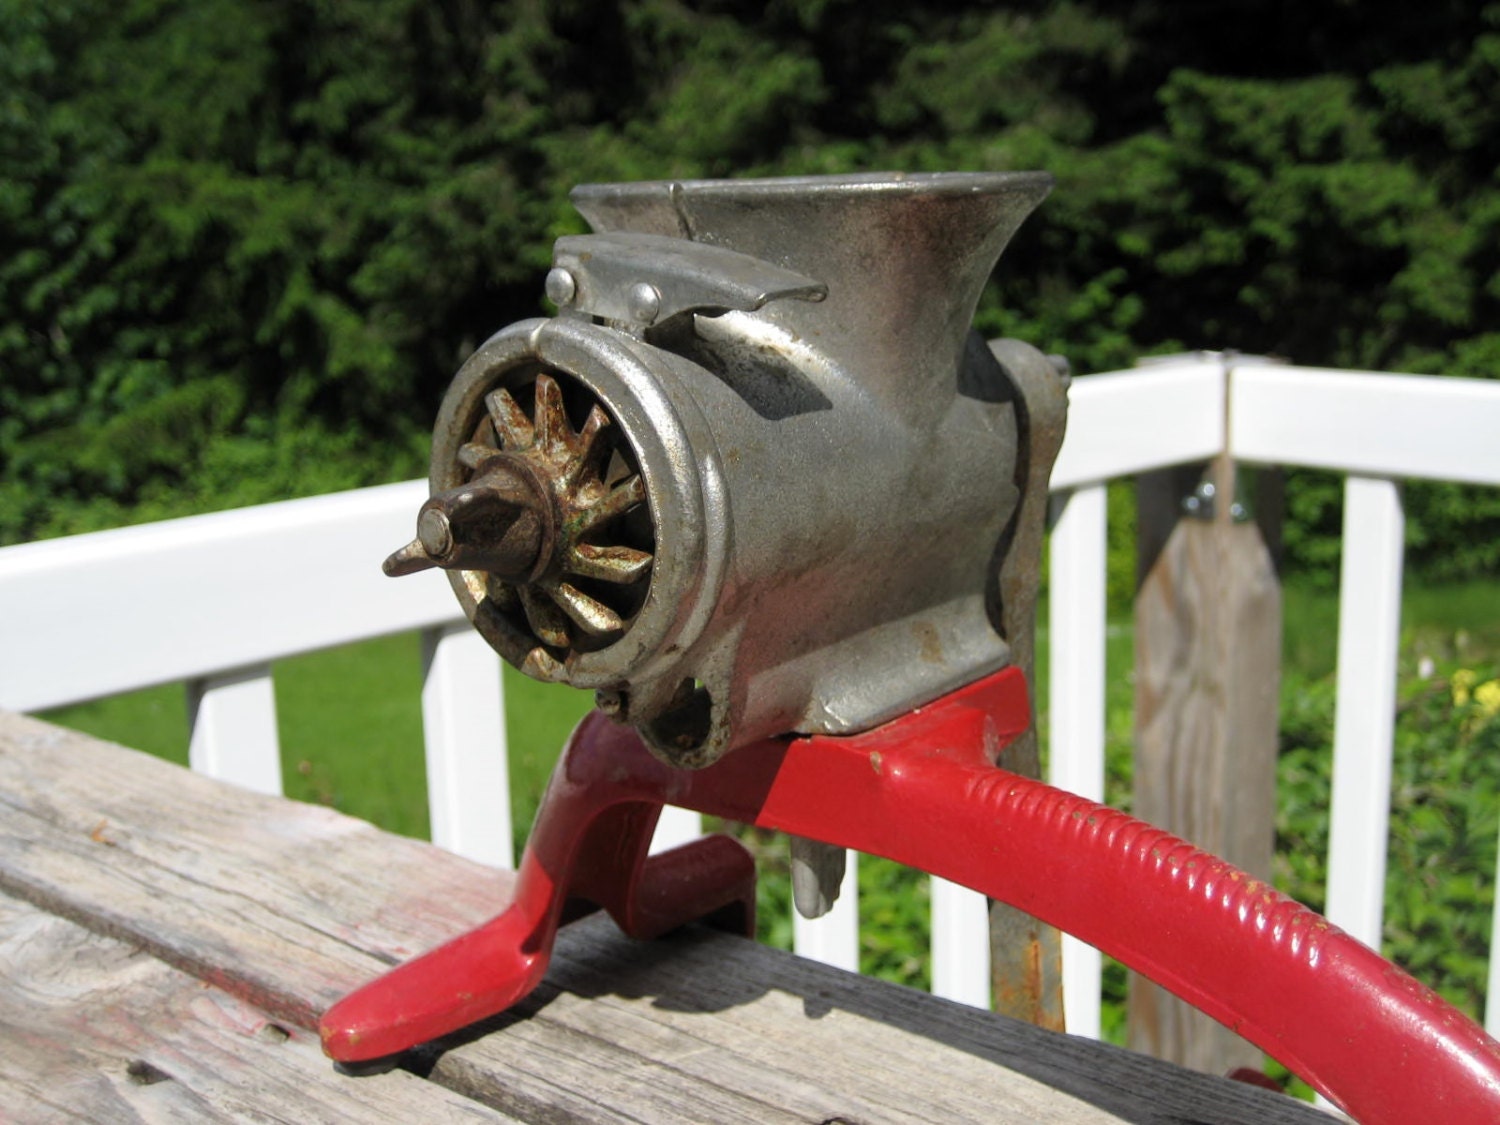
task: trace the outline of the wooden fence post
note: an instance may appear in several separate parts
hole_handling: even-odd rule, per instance
[[[1208,465],[1165,470],[1139,477],[1139,580],[1136,602],[1134,814],[1231,861],[1256,876],[1269,879],[1273,850],[1282,608],[1278,570],[1281,491],[1278,471],[1256,472],[1256,495],[1236,494],[1236,468],[1226,454]],[[1223,1074],[1238,1066],[1262,1067],[1261,1051],[1140,976],[1131,975],[1128,1009],[1128,1046],[1201,1071]],[[1170,924],[1164,919],[1162,941],[1171,941]]]

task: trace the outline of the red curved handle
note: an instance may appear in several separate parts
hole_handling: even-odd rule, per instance
[[[677,771],[651,758],[634,734],[596,714],[584,719],[559,762],[525,855],[515,904],[497,919],[365,987],[324,1015],[325,1048],[337,1059],[366,1059],[401,1050],[496,1012],[524,996],[541,978],[566,896],[575,893],[605,906],[631,933],[645,934],[754,897],[743,851],[700,840],[696,859],[678,859],[680,878],[650,879],[644,853],[659,804],[669,803],[890,857],[1006,901],[1088,942],[1173,991],[1270,1053],[1360,1121],[1375,1125],[1429,1121],[1473,1125],[1500,1122],[1500,1045],[1440,997],[1310,910],[1205,852],[1117,811],[994,767],[1000,749],[1027,726],[1025,680],[1010,668],[872,732],[844,738],[814,737],[745,746],[702,772]]]

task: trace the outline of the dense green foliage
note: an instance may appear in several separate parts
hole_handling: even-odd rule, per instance
[[[366,0],[0,0],[0,538],[0,542],[415,475],[440,389],[465,353],[498,326],[536,311],[551,238],[579,227],[565,194],[579,180],[895,168],[1051,169],[1059,189],[1015,242],[979,313],[981,325],[1070,355],[1081,372],[1127,365],[1142,353],[1208,345],[1284,355],[1302,363],[1493,377],[1500,369],[1500,100],[1500,5],[1461,2],[1171,5],[1082,0],[1004,4],[823,0],[680,2],[676,0]],[[1413,565],[1434,576],[1493,572],[1500,563],[1500,499],[1491,491],[1423,488],[1412,507]],[[1326,563],[1338,502],[1331,482],[1311,476],[1292,489],[1294,563]]]
[[[1411,673],[1402,682],[1396,724],[1383,952],[1477,1020],[1485,1014],[1497,834],[1500,830],[1500,780],[1495,767],[1500,753],[1500,665],[1445,662],[1423,678]],[[1322,910],[1326,886],[1330,785],[1329,769],[1334,695],[1330,678],[1310,684],[1296,683],[1283,704],[1283,754],[1279,762],[1278,883],[1301,900]]]

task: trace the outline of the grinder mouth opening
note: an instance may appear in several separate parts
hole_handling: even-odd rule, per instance
[[[518,322],[487,340],[462,366],[445,395],[434,430],[429,497],[417,514],[416,538],[387,558],[384,569],[393,576],[442,567],[466,616],[498,655],[530,677],[587,689],[622,689],[657,677],[676,666],[703,630],[723,579],[724,542],[705,517],[708,501],[722,502],[721,474],[716,455],[703,441],[704,421],[663,389],[672,381],[671,360],[620,332],[573,318]]]
[[[468,416],[454,420],[452,457],[434,472],[434,496],[425,510],[458,510],[452,525],[458,530],[462,515],[486,500],[489,508],[468,522],[476,566],[446,565],[473,599],[475,623],[497,649],[529,674],[548,681],[563,678],[571,657],[608,648],[627,633],[646,602],[656,551],[655,526],[639,461],[612,412],[592,389],[563,370],[537,363],[525,363],[493,372],[483,393],[473,396]]]

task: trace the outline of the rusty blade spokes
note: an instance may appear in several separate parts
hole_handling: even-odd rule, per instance
[[[501,445],[508,450],[518,451],[531,448],[535,442],[535,431],[532,422],[507,389],[500,388],[484,396],[487,411]]]

